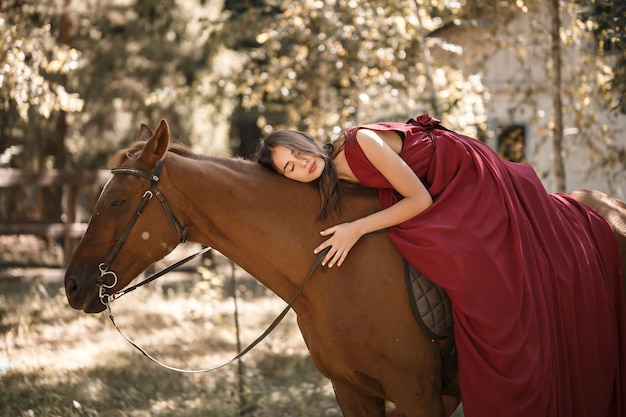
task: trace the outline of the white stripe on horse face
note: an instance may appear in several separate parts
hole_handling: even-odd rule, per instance
[[[100,195],[99,195],[95,205],[97,207],[98,204],[100,200],[104,194],[107,187],[112,180],[114,176],[112,173],[109,178],[106,182],[101,191]],[[94,214],[96,214],[95,210],[91,217],[93,217]],[[91,219],[90,220],[91,222]]]
[[[97,204],[104,193],[107,187],[110,183],[114,177],[114,176],[112,173],[109,178],[103,187],[103,188],[100,194],[96,203]]]

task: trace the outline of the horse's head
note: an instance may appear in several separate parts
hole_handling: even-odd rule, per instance
[[[141,126],[136,142],[131,147],[118,153],[112,162],[112,177],[105,186],[96,204],[88,227],[70,262],[65,277],[65,288],[69,303],[73,308],[92,313],[103,311],[105,306],[101,300],[101,294],[110,294],[125,287],[150,264],[162,258],[174,249],[185,237],[186,231],[171,210],[159,188],[167,174],[163,164],[170,142],[170,132],[166,122],[162,121],[154,134],[146,124]]]

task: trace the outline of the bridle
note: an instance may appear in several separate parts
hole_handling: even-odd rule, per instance
[[[111,289],[117,284],[118,280],[117,274],[108,267],[117,255],[139,217],[143,212],[148,203],[154,195],[158,197],[169,219],[175,233],[180,235],[180,242],[184,243],[187,238],[188,228],[180,223],[171,210],[164,197],[158,189],[163,164],[163,160],[159,160],[153,173],[131,167],[120,167],[111,169],[111,174],[127,174],[142,177],[150,180],[150,187],[145,193],[135,213],[103,262],[99,264],[100,275],[96,282],[101,303],[106,306],[110,320],[118,332],[134,347],[150,360],[163,367],[170,370],[185,373],[202,373],[216,370],[226,366],[241,358],[259,343],[276,328],[292,307],[306,286],[315,271],[330,249],[330,246],[318,254],[307,276],[294,296],[288,304],[264,332],[245,348],[230,360],[220,365],[209,368],[193,370],[176,368],[165,364],[154,358],[135,342],[128,337],[116,324],[110,305],[112,301],[158,278],[199,255],[209,251],[212,247],[207,247],[152,275],[148,278],[133,286],[110,294],[105,293],[106,289]],[[106,280],[109,275],[113,278],[113,284],[107,284]]]
[[[158,185],[160,181],[160,176],[163,166],[163,160],[159,160],[156,165],[153,173],[132,167],[120,167],[111,169],[111,174],[126,174],[145,178],[150,180],[150,186],[148,190],[144,192],[142,199],[135,213],[103,262],[99,264],[100,277],[95,281],[99,287],[99,294],[100,300],[103,304],[108,306],[108,302],[116,298],[116,294],[106,294],[105,291],[112,288],[117,284],[118,280],[117,274],[108,268],[117,255],[125,242],[138,219],[153,196],[157,196],[161,203],[169,219],[173,229],[176,234],[180,234],[180,242],[184,243],[187,239],[188,228],[180,223],[171,210],[164,197],[158,189]],[[110,283],[106,282],[108,277],[112,277],[114,282]]]

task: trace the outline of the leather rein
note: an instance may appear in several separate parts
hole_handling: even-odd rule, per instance
[[[164,364],[152,356],[124,333],[116,324],[111,308],[110,303],[124,295],[160,277],[200,255],[213,249],[208,246],[197,252],[167,267],[135,285],[108,295],[105,291],[114,287],[118,281],[117,273],[109,269],[110,264],[119,252],[136,222],[153,196],[156,195],[160,201],[169,219],[175,233],[181,235],[180,243],[184,243],[187,239],[188,228],[180,223],[171,210],[164,197],[158,189],[163,164],[163,160],[159,160],[153,173],[131,167],[120,167],[111,169],[111,174],[127,174],[142,177],[150,180],[150,188],[145,192],[137,210],[105,259],[99,266],[100,275],[96,281],[100,300],[107,308],[108,315],[113,325],[123,338],[150,360],[163,367],[170,370],[185,373],[201,373],[213,371],[226,366],[241,358],[259,343],[275,329],[292,307],[301,294],[316,269],[330,248],[324,249],[316,258],[304,281],[290,302],[263,333],[231,359],[223,364],[203,369],[181,369]],[[112,283],[106,283],[108,277],[114,278]]]

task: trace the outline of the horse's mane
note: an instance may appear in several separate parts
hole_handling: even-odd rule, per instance
[[[137,158],[146,145],[147,141],[138,140],[134,142],[126,148],[119,151],[115,154],[109,163],[109,167],[115,167],[121,165],[125,160]],[[210,159],[208,156],[195,153],[187,146],[181,143],[171,142],[169,146],[168,151],[181,156],[193,159],[202,160]]]
[[[171,142],[167,151],[179,156],[199,161],[216,162],[221,166],[238,172],[244,175],[248,175],[254,178],[268,180],[273,179],[271,184],[275,184],[277,189],[284,190],[288,186],[293,187],[293,193],[297,190],[305,190],[304,186],[294,181],[288,181],[284,182],[284,177],[272,170],[252,160],[240,157],[223,157],[209,156],[193,152],[188,146],[178,142]],[[342,181],[340,184],[343,197],[352,199],[349,206],[354,207],[364,204],[369,207],[376,208],[378,200],[375,189],[363,187],[359,185],[347,183]],[[144,140],[136,140],[127,147],[118,151],[109,162],[109,168],[119,167],[129,160],[134,160],[138,159],[147,142]],[[262,187],[268,187],[269,182],[263,182]],[[310,184],[306,184],[310,187],[317,188]],[[262,186],[257,182],[257,186]]]

